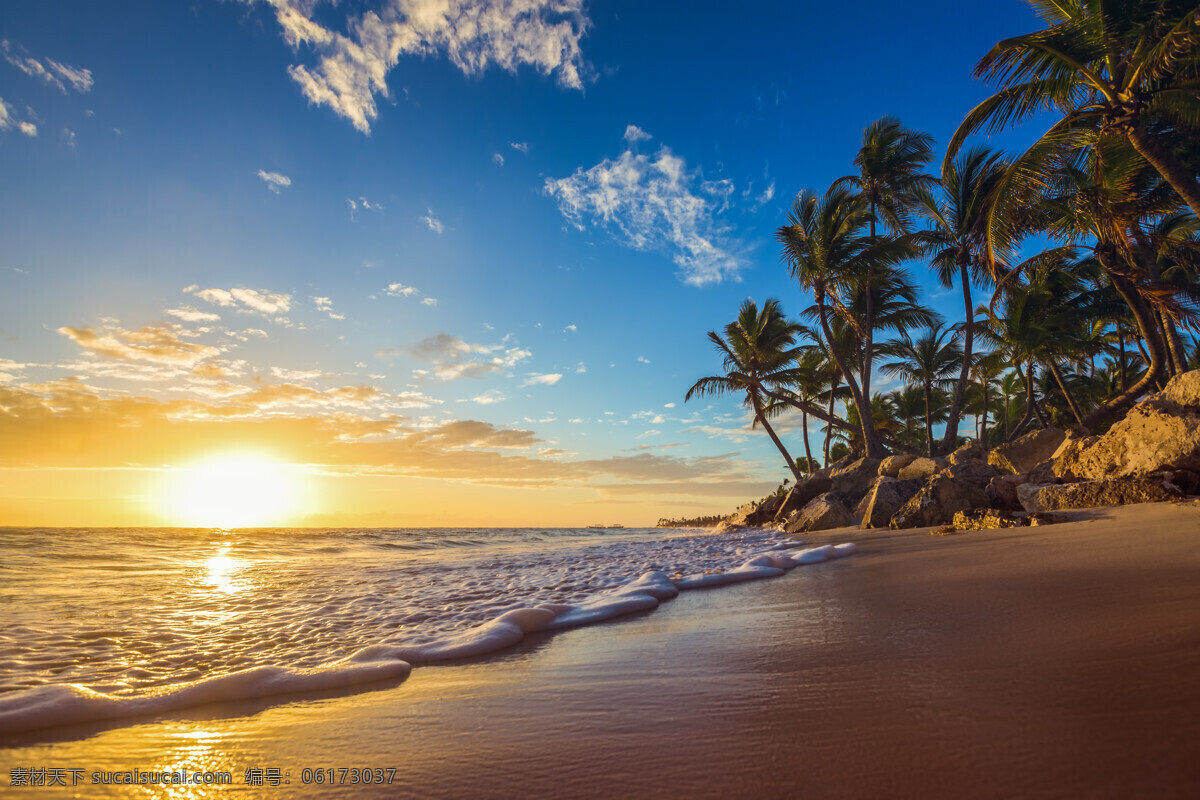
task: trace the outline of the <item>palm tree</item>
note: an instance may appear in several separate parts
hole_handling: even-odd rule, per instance
[[[902,424],[903,430],[902,436],[904,443],[914,451],[918,451],[920,447],[920,439],[924,438],[923,427],[913,428],[913,421],[919,418],[923,419],[927,410],[924,404],[924,395],[922,387],[910,384],[890,393],[891,406]]]
[[[866,201],[869,218],[869,239],[873,244],[877,238],[876,223],[881,220],[893,234],[907,233],[911,207],[915,204],[915,192],[936,185],[936,179],[921,171],[932,156],[933,138],[927,133],[908,130],[895,118],[886,115],[864,129],[861,147],[853,161],[859,173],[841,177],[835,181],[832,188],[852,188]],[[874,290],[877,282],[887,281],[889,277],[886,271],[868,271],[859,276],[859,286],[864,298],[862,357],[860,374],[861,390],[864,397],[870,397],[876,316]]]
[[[794,340],[800,327],[783,316],[776,299],[768,299],[761,310],[748,298],[740,307],[737,319],[726,326],[723,337],[710,330],[707,335],[722,357],[726,374],[701,378],[686,393],[685,402],[694,397],[744,392],[743,403],[754,412],[753,426],[761,425],[781,454],[797,481],[804,478],[767,419],[775,410],[766,394],[768,387],[778,386],[786,380],[788,370],[798,355]]]
[[[1038,165],[1084,142],[1094,142],[1098,136],[1127,140],[1200,217],[1200,190],[1195,163],[1186,164],[1175,154],[1177,140],[1192,136],[1200,118],[1200,51],[1197,45],[1199,24],[1195,0],[1030,0],[1049,28],[999,42],[977,65],[975,75],[999,82],[1001,90],[972,109],[953,136],[944,159],[947,166],[968,136],[981,128],[991,133],[1024,120],[1042,110],[1058,110],[1063,116],[1013,165],[1009,175],[1037,179]]]
[[[916,234],[914,238],[931,259],[931,265],[943,287],[952,288],[956,279],[960,284],[964,302],[965,316],[963,327],[963,357],[953,394],[941,450],[946,453],[954,449],[973,356],[975,324],[971,285],[986,280],[989,261],[986,254],[987,213],[993,198],[993,192],[1009,166],[1000,153],[982,146],[968,150],[950,164],[942,177],[942,202],[927,190],[919,193],[919,212],[932,224],[930,229]]]
[[[880,458],[887,454],[874,430],[866,421],[870,420],[869,400],[852,368],[854,364],[838,344],[831,326],[831,316],[836,314],[855,330],[860,341],[868,339],[861,320],[853,316],[846,306],[847,298],[852,297],[856,282],[867,276],[876,276],[911,256],[914,252],[911,245],[886,237],[872,241],[860,235],[871,219],[866,199],[845,189],[831,187],[823,197],[806,190],[796,198],[786,225],[778,229],[777,237],[783,247],[783,256],[792,274],[802,286],[812,291],[816,302],[817,316],[825,341],[842,374],[860,416],[867,457]]]
[[[926,415],[925,423],[928,455],[932,456],[934,452],[932,428],[933,423],[934,391],[946,388],[953,383],[952,375],[962,359],[962,349],[952,328],[945,328],[938,322],[928,328],[924,334],[915,340],[911,339],[907,332],[902,332],[900,338],[890,341],[881,348],[887,355],[899,359],[882,365],[883,371],[921,387],[924,395]]]

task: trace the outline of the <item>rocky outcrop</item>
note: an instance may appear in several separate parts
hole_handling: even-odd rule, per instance
[[[1026,473],[1040,463],[1052,457],[1066,437],[1065,432],[1054,427],[1030,432],[1008,443],[999,446],[991,451],[988,457],[988,463],[1002,471],[1017,474]]]
[[[783,530],[788,533],[797,533],[849,526],[855,522],[850,512],[834,492],[828,492],[815,498],[788,520]]]
[[[756,507],[751,504],[751,510],[742,514],[742,508],[734,519],[740,519],[740,524],[755,526],[761,526],[769,523],[774,519],[786,500],[785,494],[768,498]]]
[[[975,460],[986,461],[987,457],[987,450],[985,446],[977,440],[972,440],[953,451],[947,458],[950,465],[956,465],[962,462]]]
[[[898,454],[883,459],[879,468],[878,475],[894,478],[898,478],[900,470],[912,463],[918,457],[911,454]]]
[[[922,488],[923,482],[919,479],[903,481],[887,476],[878,476],[856,510],[861,519],[860,527],[864,529],[877,528],[886,528],[897,511]]]
[[[1025,510],[1031,512],[1042,512],[1071,509],[1121,505],[1168,500],[1183,495],[1178,487],[1161,476],[1152,476],[1141,478],[1122,478],[1074,483],[1040,485],[1026,484],[1018,487],[1018,495]]]
[[[900,470],[897,477],[902,480],[919,479],[926,479],[932,476],[947,466],[948,462],[940,458],[933,458],[921,457],[915,459],[906,466]]]
[[[805,507],[811,500],[819,495],[831,490],[832,482],[828,476],[814,473],[814,475],[794,485],[785,498],[773,519],[783,519]]]
[[[983,530],[1035,526],[1051,524],[1062,520],[1052,515],[1043,513],[1010,513],[993,509],[975,509],[977,510],[956,513],[952,521],[953,527],[958,530]]]
[[[989,508],[1005,511],[1022,511],[1023,507],[1018,497],[1017,490],[1019,484],[1024,482],[1024,476],[1016,475],[1000,475],[992,479],[985,488],[985,493],[988,499]]]
[[[1094,480],[1124,477],[1140,477],[1163,471],[1186,470],[1200,473],[1200,369],[1173,377],[1164,390],[1135,405],[1124,418],[1098,439],[1085,440],[1059,454],[1054,469],[1056,475],[1065,479]]]
[[[987,506],[987,496],[984,489],[971,480],[954,477],[946,472],[934,476],[890,519],[890,527],[894,529],[939,525],[950,522],[956,512]]]
[[[832,470],[830,475],[833,491],[839,493],[846,504],[855,504],[866,493],[872,482],[876,478],[881,461],[874,458],[860,458],[842,467]]]
[[[986,487],[992,479],[998,476],[999,472],[993,467],[984,461],[976,459],[965,459],[952,464],[940,473],[951,477],[957,480],[968,482],[982,489]]]

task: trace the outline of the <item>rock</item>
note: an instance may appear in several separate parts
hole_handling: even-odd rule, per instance
[[[795,533],[822,530],[847,526],[853,524],[853,519],[848,509],[833,492],[828,492],[815,498],[789,520],[784,529],[787,533]]]
[[[1065,484],[1038,485],[1028,484],[1018,487],[1018,494],[1025,510],[1034,512],[1121,505],[1167,500],[1182,494],[1174,484],[1165,481],[1160,477],[1132,478],[1120,478]]]
[[[1164,390],[1135,405],[1124,418],[1097,440],[1062,453],[1055,467],[1055,474],[1085,480],[1097,480],[1122,477],[1144,477],[1156,472],[1183,470],[1200,472],[1200,369],[1172,378]]]
[[[948,465],[945,459],[920,457],[915,459],[899,471],[898,478],[902,480],[929,478]]]
[[[785,499],[784,495],[770,497],[757,506],[754,510],[744,515],[744,524],[754,526],[762,526],[772,521],[783,504]]]
[[[881,460],[872,458],[860,458],[842,467],[832,470],[830,478],[832,482],[833,490],[840,494],[848,505],[856,503],[866,492],[877,475]]]
[[[1056,463],[1053,459],[1047,459],[1037,465],[1024,476],[1024,483],[1043,484],[1059,483],[1063,482],[1055,473],[1054,467]]]
[[[1052,470],[1054,476],[1062,481],[1069,482],[1080,480],[1079,476],[1074,473],[1073,466],[1077,461],[1080,453],[1100,440],[1101,436],[1068,436],[1052,456],[1053,465]]]
[[[1200,473],[1189,470],[1175,470],[1171,476],[1171,481],[1186,495],[1194,495],[1200,492]]]
[[[815,474],[794,485],[785,498],[783,503],[775,516],[776,520],[783,519],[805,507],[815,497],[831,490],[832,482],[827,475]]]
[[[972,460],[986,461],[988,452],[985,446],[979,440],[972,440],[956,449],[948,457],[949,465],[956,465],[963,461]]]
[[[991,451],[988,457],[988,462],[1000,470],[1017,474],[1026,473],[1038,464],[1053,456],[1066,437],[1065,431],[1055,428],[1048,428],[1027,433],[1013,441],[999,446]]]
[[[999,473],[995,468],[984,461],[979,459],[963,459],[942,470],[939,474],[947,475],[955,479],[969,482],[983,490]]]
[[[1062,521],[1053,515],[1042,513],[1027,514],[1023,513],[1008,513],[992,509],[978,509],[973,511],[961,512],[956,513],[952,522],[954,528],[960,530],[983,530],[1035,526],[1050,524]]]
[[[749,503],[738,507],[733,514],[728,517],[724,520],[734,526],[741,526],[746,524],[747,519],[757,508],[757,503]]]
[[[860,527],[864,529],[887,527],[893,515],[912,497],[922,488],[924,482],[919,479],[903,481],[887,476],[879,476],[868,491],[855,512],[861,519]]]
[[[1021,511],[1023,507],[1017,495],[1017,488],[1019,483],[1023,482],[1024,475],[1000,475],[992,479],[985,488],[985,493],[988,499],[988,505],[993,509],[1008,511]]]
[[[918,457],[911,454],[899,454],[884,458],[879,467],[878,475],[894,478],[898,478],[900,470],[912,463]]]
[[[933,476],[891,519],[890,527],[894,529],[939,525],[950,522],[956,512],[988,506],[988,499],[985,490],[971,481],[956,478],[944,473]]]

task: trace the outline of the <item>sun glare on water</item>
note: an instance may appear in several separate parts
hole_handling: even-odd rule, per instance
[[[298,467],[257,455],[236,454],[212,458],[172,472],[163,500],[163,512],[175,525],[189,527],[212,527],[221,528],[277,526],[287,524],[297,513],[304,496]]]

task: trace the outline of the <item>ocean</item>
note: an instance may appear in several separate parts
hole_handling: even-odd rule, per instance
[[[565,629],[653,608],[683,590],[780,575],[793,567],[853,553],[853,544],[814,548],[771,530],[631,529],[20,529],[0,529],[4,558],[0,566],[0,729],[10,734],[101,719],[118,720],[215,702],[314,692],[404,678],[413,666],[487,654],[512,646],[530,632]]]

